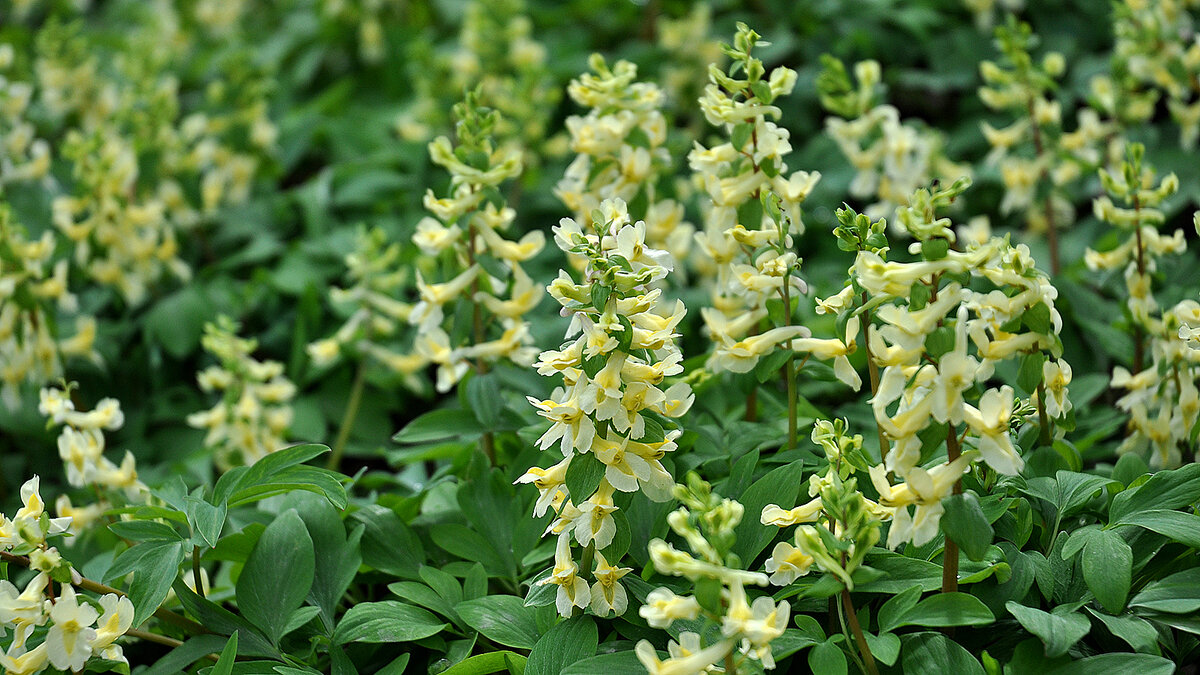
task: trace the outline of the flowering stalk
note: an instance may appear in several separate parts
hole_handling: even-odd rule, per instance
[[[514,242],[502,236],[515,219],[515,211],[507,207],[498,189],[502,183],[519,175],[522,169],[520,149],[494,146],[493,133],[501,118],[497,112],[480,106],[478,92],[468,92],[466,99],[455,107],[457,147],[443,135],[429,144],[430,159],[451,173],[450,193],[438,199],[431,190],[426,193],[425,206],[436,218],[425,217],[418,225],[413,240],[428,257],[444,259],[455,276],[440,283],[430,283],[420,271],[416,278],[421,300],[413,309],[408,320],[420,330],[416,349],[439,367],[437,391],[449,391],[472,365],[477,375],[487,374],[492,364],[503,359],[528,367],[536,354],[524,315],[535,307],[543,295],[521,266],[543,249],[545,236],[537,230]],[[472,302],[470,326],[445,326],[444,305],[459,298],[467,292]],[[494,462],[493,440],[490,431],[482,437],[482,450]]]
[[[1003,64],[981,61],[980,70],[986,84],[979,89],[979,97],[989,109],[1011,113],[1017,119],[1005,128],[997,129],[985,122],[981,128],[992,149],[985,160],[986,164],[999,167],[1006,191],[1000,206],[1001,213],[1022,212],[1031,230],[1046,233],[1052,274],[1059,274],[1058,228],[1074,218],[1072,205],[1063,193],[1064,187],[1104,162],[1100,147],[1112,134],[1116,125],[1101,121],[1095,110],[1080,110],[1076,132],[1063,133],[1061,104],[1050,95],[1066,66],[1064,57],[1056,52],[1047,53],[1038,65],[1029,52],[1037,43],[1029,25],[1010,17],[1006,25],[997,27],[995,43],[1004,57]]]
[[[221,362],[200,372],[197,377],[200,388],[207,392],[216,391],[221,393],[220,399],[211,409],[191,414],[187,419],[189,425],[207,430],[204,445],[215,452],[214,461],[219,470],[226,471],[236,465],[252,465],[263,457],[283,447],[293,414],[290,402],[296,391],[295,385],[283,375],[283,364],[275,361],[259,361],[250,356],[257,347],[256,340],[239,338],[236,334],[237,326],[229,317],[222,316],[214,323],[206,324],[201,346]]]
[[[589,109],[585,116],[570,116],[566,121],[572,150],[578,153],[555,188],[555,193],[572,211],[576,221],[584,224],[603,199],[620,198],[626,202],[632,219],[646,222],[646,243],[655,248],[667,251],[677,261],[686,260],[694,232],[693,225],[683,221],[684,211],[682,203],[660,197],[660,185],[671,168],[671,157],[667,150],[667,123],[662,111],[664,94],[655,84],[636,81],[637,67],[628,61],[619,61],[610,68],[600,54],[593,54],[588,61],[593,73],[586,73],[569,83],[568,94],[574,102]]]
[[[851,196],[875,200],[864,211],[870,219],[893,218],[915,190],[936,180],[947,182],[972,173],[969,166],[952,162],[944,153],[945,138],[939,131],[900,120],[900,112],[893,105],[877,102],[881,73],[879,62],[870,60],[856,63],[853,70],[857,84],[852,82],[844,64],[830,55],[821,55],[823,68],[816,81],[819,98],[824,108],[835,115],[825,119],[826,131],[855,169],[856,175],[849,188]]]
[[[710,485],[693,472],[687,475],[687,485],[675,485],[674,494],[684,505],[668,516],[668,523],[673,531],[687,543],[692,553],[681,551],[661,539],[652,540],[649,545],[650,559],[658,573],[683,577],[693,582],[695,591],[693,596],[679,596],[666,588],[659,588],[649,594],[639,613],[651,627],[668,628],[675,620],[704,618],[711,627],[719,626],[720,632],[704,630],[703,635],[713,635],[708,646],[702,647],[701,634],[688,631],[681,634],[679,643],[668,643],[669,659],[661,661],[650,642],[642,639],[636,647],[637,657],[652,675],[687,672],[700,673],[724,659],[726,673],[736,673],[739,666],[750,660],[758,661],[764,669],[773,669],[775,665],[770,643],[784,633],[790,617],[790,604],[785,601],[776,603],[768,596],[758,597],[750,604],[746,590],[747,585],[767,585],[766,574],[742,570],[732,548],[736,540],[735,530],[745,511],[741,504],[712,492]]]
[[[707,366],[714,371],[747,372],[781,345],[794,349],[796,338],[808,338],[808,329],[792,325],[792,296],[808,290],[799,276],[800,261],[793,249],[792,235],[804,232],[800,208],[821,176],[815,172],[796,171],[788,175],[784,156],[791,151],[788,132],[767,119],[782,115],[774,101],[790,93],[796,81],[796,72],[780,66],[767,75],[761,61],[752,54],[761,37],[741,23],[732,45],[723,49],[733,61],[727,73],[711,65],[710,82],[700,103],[708,123],[723,128],[731,140],[708,149],[698,144],[688,157],[692,169],[711,201],[705,212],[705,229],[695,239],[712,263],[708,270],[714,275],[712,306],[702,311],[707,333],[716,346]],[[782,303],[776,327],[759,332],[770,313],[767,301]],[[747,420],[756,417],[754,391],[747,400]],[[784,372],[785,383],[794,377],[794,364],[790,356]]]
[[[334,304],[350,308],[349,317],[332,336],[308,344],[307,353],[316,367],[326,367],[345,354],[356,361],[355,373],[343,418],[327,466],[330,470],[338,467],[351,433],[365,385],[369,362],[379,364],[392,373],[401,376],[410,388],[419,388],[422,383],[416,375],[430,363],[426,355],[400,346],[398,338],[401,326],[407,326],[413,306],[398,299],[408,277],[408,270],[400,260],[401,248],[399,243],[389,243],[385,232],[379,228],[359,230],[356,250],[346,256],[347,278],[351,283],[348,288],[331,288],[330,297]]]
[[[1130,234],[1115,248],[1106,252],[1086,251],[1084,260],[1092,271],[1124,269],[1127,296],[1126,307],[1135,340],[1132,372],[1119,365],[1114,370],[1110,385],[1128,392],[1117,401],[1117,406],[1130,413],[1130,432],[1117,452],[1150,452],[1149,464],[1156,468],[1177,466],[1182,458],[1181,446],[1196,448],[1193,426],[1200,415],[1200,391],[1197,387],[1200,371],[1195,350],[1189,350],[1182,327],[1196,324],[1200,316],[1200,303],[1187,299],[1169,308],[1162,308],[1154,296],[1151,279],[1162,256],[1182,253],[1187,249],[1181,229],[1166,237],[1157,228],[1166,218],[1158,207],[1178,189],[1178,179],[1171,173],[1156,184],[1153,170],[1143,164],[1144,147],[1132,143],[1120,171],[1100,171],[1101,181],[1109,195],[1094,200],[1097,217]],[[1150,363],[1146,368],[1144,361],[1148,340]],[[1121,200],[1124,206],[1117,206],[1113,200]]]
[[[47,231],[37,240],[30,240],[23,229],[14,223],[6,204],[0,203],[0,365],[0,400],[8,410],[15,410],[21,404],[21,389],[27,383],[51,380],[62,375],[63,359],[73,357],[85,357],[99,364],[100,358],[93,348],[97,323],[92,316],[77,314],[74,334],[68,338],[61,327],[63,315],[76,314],[78,306],[77,298],[68,288],[69,263],[64,259],[49,266],[55,249],[55,235]]]
[[[1065,385],[1069,383],[1069,365],[1045,357],[1059,358],[1063,346],[1056,335],[1062,323],[1052,303],[1058,292],[1034,266],[1027,249],[997,238],[985,243],[972,242],[961,252],[949,249],[956,236],[948,221],[936,213],[969,186],[969,181],[963,180],[937,192],[917,191],[900,217],[903,225],[917,240],[909,249],[923,258],[913,263],[887,262],[878,251],[859,251],[853,272],[853,286],[866,292],[880,326],[874,331],[871,355],[881,369],[879,390],[871,400],[876,421],[893,442],[882,463],[869,470],[882,504],[895,510],[887,542],[891,549],[910,540],[915,546],[930,542],[938,533],[943,498],[961,491],[960,478],[978,458],[999,473],[1014,475],[1025,465],[1010,437],[1016,396],[1011,386],[987,387],[998,361],[1022,357],[1018,386],[1034,396],[1044,381],[1048,391],[1040,398],[1050,417],[1069,419]],[[927,446],[918,435],[933,423],[946,424],[946,461],[926,469],[922,464],[938,443]],[[948,536],[944,554],[945,592],[956,588],[957,545]],[[964,277],[978,280],[973,287],[963,286]],[[892,486],[887,473],[905,480]],[[1051,434],[1048,418],[1042,425],[1043,434]],[[1065,377],[1050,378],[1046,372],[1066,373]],[[977,406],[966,402],[977,395]]]
[[[613,498],[616,492],[642,492],[655,502],[670,499],[673,480],[660,461],[676,448],[675,440],[682,433],[668,420],[685,414],[694,399],[689,386],[681,382],[661,389],[665,378],[682,372],[682,356],[675,343],[677,326],[686,312],[681,301],[667,306],[658,285],[674,266],[668,254],[646,246],[644,222],[631,222],[623,200],[604,200],[586,227],[566,217],[555,230],[555,241],[563,251],[586,260],[582,282],[577,284],[564,272],[547,288],[571,320],[566,342],[557,350],[543,351],[536,365],[542,375],[562,374],[564,384],[547,400],[528,399],[552,425],[537,442],[543,451],[557,444],[565,459],[549,468],[533,467],[516,481],[534,484],[540,492],[533,515],[540,517],[552,508],[555,516],[545,533],[558,536],[553,574],[539,583],[558,585],[556,604],[563,617],[588,606],[599,616],[625,612],[628,596],[618,580],[631,569],[618,567],[620,551],[610,549],[619,525]],[[572,542],[586,549],[582,566],[575,563]],[[589,593],[585,575],[595,579]],[[594,570],[588,552],[594,553]]]

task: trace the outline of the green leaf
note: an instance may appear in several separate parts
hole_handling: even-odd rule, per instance
[[[1114,614],[1120,613],[1124,607],[1130,588],[1132,570],[1132,551],[1129,545],[1119,534],[1111,530],[1101,530],[1091,537],[1084,546],[1081,564],[1084,578],[1089,589],[1106,610]]]
[[[334,636],[334,644],[341,644],[349,642],[376,643],[409,642],[423,639],[437,634],[448,626],[426,610],[395,601],[382,601],[367,603],[358,603],[349,609],[338,624]]]
[[[968,625],[983,625],[992,623],[994,619],[992,612],[977,598],[969,594],[957,592],[935,594],[922,600],[902,615],[893,627],[900,627],[911,625],[938,627]]]
[[[225,523],[228,507],[226,502],[222,501],[219,506],[215,506],[201,498],[189,496],[187,503],[187,515],[189,525],[202,542],[210,548],[215,547]]]
[[[1049,334],[1054,331],[1051,319],[1051,313],[1049,308],[1044,302],[1039,302],[1028,309],[1022,314],[1022,321],[1032,332],[1043,334]]]
[[[578,661],[562,671],[561,675],[646,675],[647,670],[638,659],[635,652],[630,650],[599,655]],[[660,653],[660,658],[665,658],[665,655]]]
[[[909,557],[889,552],[877,554],[871,554],[866,561],[872,567],[886,573],[878,579],[855,587],[856,592],[888,593],[890,594],[899,593],[915,585],[919,585],[922,591],[930,591],[940,588],[942,569],[941,565],[928,561]]]
[[[596,492],[606,471],[606,465],[602,462],[592,453],[584,453],[573,456],[566,472],[565,483],[572,500],[581,503]]]
[[[776,468],[748,487],[738,500],[743,504],[746,515],[735,529],[736,541],[732,551],[748,564],[758,556],[776,536],[779,532],[774,528],[766,528],[760,524],[758,516],[767,504],[774,503],[785,509],[792,508],[795,504],[800,487],[804,461],[796,461],[787,465]]]
[[[832,637],[816,645],[809,651],[807,660],[812,672],[824,675],[846,675],[848,668],[845,654]]]
[[[873,657],[878,661],[890,666],[895,664],[900,652],[901,644],[900,638],[892,633],[882,633],[877,635],[864,631],[864,638]]]
[[[277,644],[291,615],[304,601],[312,587],[315,573],[315,554],[311,538],[303,522],[294,508],[281,514],[266,527],[246,562],[235,587],[239,610],[252,624],[260,627],[273,644]]]
[[[1158,632],[1151,623],[1137,616],[1128,614],[1117,616],[1105,614],[1090,607],[1085,607],[1091,614],[1103,623],[1112,634],[1128,643],[1135,651],[1145,653],[1158,654]]]
[[[593,307],[602,312],[605,310],[609,298],[610,298],[612,290],[610,287],[598,282],[593,282],[590,289],[590,297]]]
[[[210,675],[231,675],[236,658],[239,633],[235,631],[230,637],[217,662],[210,673]]]
[[[496,643],[510,647],[529,650],[535,646],[539,636],[534,611],[524,605],[521,598],[507,595],[495,595],[459,603],[455,608],[465,623]]]
[[[511,573],[501,553],[497,551],[490,541],[474,529],[455,523],[445,523],[433,527],[430,534],[435,544],[444,550],[466,560],[481,563],[491,576],[506,576]]]
[[[393,436],[392,440],[399,443],[409,444],[424,443],[460,437],[481,435],[487,430],[472,411],[454,408],[434,410],[421,415],[413,420]]]
[[[1171,575],[1148,584],[1129,601],[1130,607],[1138,607],[1160,612],[1183,614],[1200,610],[1200,567],[1195,567]]]
[[[425,552],[420,540],[408,525],[392,510],[377,504],[371,504],[355,512],[352,516],[366,527],[362,537],[362,562],[373,569],[398,576],[417,579],[419,569],[425,560]]]
[[[1175,663],[1163,657],[1145,654],[1119,653],[1109,653],[1089,657],[1068,663],[1047,672],[1047,675],[1095,675],[1099,673],[1149,675],[1170,675],[1176,672]]]
[[[753,125],[747,122],[736,123],[731,132],[731,143],[734,149],[738,150],[742,150],[750,140],[754,129]]]
[[[1131,525],[1141,527],[1158,533],[1191,548],[1200,548],[1200,516],[1193,514],[1179,511],[1156,509],[1129,514],[1115,525]]]
[[[889,632],[899,626],[904,617],[919,601],[923,589],[919,586],[913,586],[889,598],[879,609],[877,619],[881,632]]]
[[[476,655],[459,662],[442,672],[442,675],[487,675],[504,671],[513,672],[520,672],[527,664],[525,657],[515,652],[505,650]]]
[[[110,524],[109,529],[118,536],[132,541],[143,542],[178,542],[184,539],[171,525],[155,521],[143,520],[133,520],[129,521],[118,521]]]
[[[224,635],[206,634],[191,637],[178,646],[170,650],[160,659],[147,669],[140,671],[138,675],[177,675],[188,670],[192,664],[219,649],[229,641]]]
[[[1151,476],[1147,482],[1136,488],[1127,489],[1114,497],[1109,510],[1109,522],[1121,522],[1130,514],[1150,510],[1169,510],[1184,507],[1200,499],[1200,463],[1192,463],[1175,470],[1160,471]]]
[[[501,423],[500,413],[503,408],[503,400],[500,394],[499,382],[494,373],[473,375],[466,383],[465,389],[467,401],[476,419],[483,428],[491,428]]]
[[[973,561],[981,561],[986,554],[994,534],[993,529],[982,509],[978,499],[972,491],[944,498],[941,503],[944,509],[940,524],[942,531],[952,540],[959,545],[960,549]]]
[[[943,259],[947,256],[949,249],[949,241],[940,237],[936,237],[923,242],[921,248],[923,257],[928,261],[934,261]]]
[[[1018,386],[1026,392],[1032,394],[1043,380],[1043,365],[1046,359],[1045,355],[1040,351],[1027,354],[1022,360],[1018,374],[1017,381]]]
[[[146,314],[142,322],[143,330],[151,342],[160,345],[172,356],[178,359],[184,358],[199,346],[204,324],[214,318],[218,310],[216,305],[203,291],[204,287],[198,284],[189,284],[180,290],[158,301]]]
[[[964,648],[940,633],[928,632],[921,632],[901,636],[902,669],[906,673],[952,673],[956,675],[984,675],[985,671],[978,661]]]
[[[140,544],[122,553],[113,563],[106,575],[107,580],[132,572],[133,576],[128,593],[134,608],[134,625],[139,625],[159,608],[176,578],[179,566],[184,558],[184,547],[181,541],[165,541]]]
[[[1086,617],[1078,613],[1073,613],[1062,615],[1045,612],[1035,608],[1025,606],[1015,601],[1008,601],[1005,606],[1023,627],[1042,641],[1045,649],[1045,655],[1050,658],[1055,658],[1064,654],[1090,631],[1091,625]]]
[[[557,675],[575,663],[595,655],[598,644],[598,629],[593,619],[586,616],[578,616],[563,621],[554,626],[542,636],[531,650],[526,664],[525,675]]]
[[[925,340],[925,348],[930,357],[936,359],[953,350],[955,342],[955,332],[953,327],[949,326],[940,326],[929,333]]]

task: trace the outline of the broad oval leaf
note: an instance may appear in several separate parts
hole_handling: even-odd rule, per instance
[[[360,603],[351,608],[342,618],[335,631],[334,642],[340,644],[351,642],[376,643],[407,642],[418,640],[435,635],[448,625],[427,611],[398,601],[382,601],[370,603]]]

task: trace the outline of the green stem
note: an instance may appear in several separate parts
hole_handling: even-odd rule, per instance
[[[875,661],[866,640],[854,609],[850,593],[847,589],[843,588],[841,595],[844,612],[864,663],[866,672],[870,675],[879,675]]]
[[[200,546],[193,546],[191,558],[192,564],[192,574],[195,587],[195,591],[199,597],[204,598],[205,594],[202,582],[200,559]]]
[[[1050,425],[1046,409],[1045,400],[1045,387],[1044,382],[1039,382],[1037,387],[1038,403],[1037,407],[1040,427],[1039,432],[1039,446],[1046,447],[1051,445],[1051,440]]]
[[[958,589],[959,551],[958,544],[946,536],[943,554],[943,571],[941,592],[945,593],[954,592]],[[949,462],[955,461],[961,453],[955,428],[950,424],[947,434],[947,453]],[[960,494],[962,490],[961,478],[958,478],[953,488],[953,494]]]
[[[202,625],[170,610],[161,607],[154,612],[154,616],[193,634],[206,634],[211,632]],[[119,596],[128,595],[123,591],[80,576],[78,581],[72,581],[72,585],[98,594],[115,594]],[[0,560],[30,568],[30,561],[28,557],[0,551]]]
[[[360,405],[363,392],[365,387],[366,365],[365,360],[361,360],[358,365],[339,431],[333,447],[332,452],[326,465],[328,469],[335,471],[339,469]]]

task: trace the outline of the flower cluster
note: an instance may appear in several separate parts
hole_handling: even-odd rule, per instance
[[[375,64],[383,61],[389,48],[383,28],[384,21],[398,19],[404,3],[400,0],[320,0],[320,14],[329,20],[353,27],[360,58],[367,63]]]
[[[211,409],[191,414],[187,419],[189,426],[208,430],[203,443],[214,452],[214,461],[222,471],[241,464],[249,465],[284,446],[286,433],[291,424],[293,414],[290,402],[297,391],[293,383],[283,375],[283,365],[275,361],[259,361],[250,356],[257,347],[256,340],[239,338],[236,334],[237,326],[223,315],[214,323],[206,324],[202,344],[205,350],[217,358],[219,363],[200,372],[197,377],[200,388],[206,392],[220,392],[220,399]]]
[[[1007,24],[996,29],[996,44],[1003,57],[1002,63],[982,61],[979,68],[986,84],[979,89],[979,97],[989,109],[1008,113],[1014,119],[1008,127],[996,128],[984,121],[982,129],[991,149],[984,163],[999,169],[1005,191],[1000,207],[1001,214],[1020,213],[1032,231],[1046,233],[1050,242],[1052,271],[1058,272],[1057,228],[1074,219],[1073,205],[1064,191],[1066,186],[1105,163],[1110,152],[1108,145],[1121,143],[1114,123],[1103,121],[1095,110],[1084,108],[1079,111],[1076,131],[1064,132],[1061,103],[1051,95],[1066,66],[1063,55],[1054,51],[1045,54],[1039,64],[1035,62],[1030,52],[1037,42],[1028,25],[1011,19]],[[1053,186],[1048,192],[1038,189],[1042,185]]]
[[[650,558],[658,573],[687,578],[694,585],[695,595],[681,596],[664,587],[651,592],[638,612],[651,627],[667,628],[676,620],[693,620],[703,617],[720,631],[704,631],[712,644],[701,648],[701,634],[689,631],[681,633],[679,643],[668,644],[669,658],[665,661],[660,659],[649,641],[641,640],[636,647],[637,657],[652,675],[672,673],[702,673],[723,659],[736,667],[748,660],[758,661],[764,669],[773,669],[775,665],[770,643],[784,634],[790,618],[790,605],[785,600],[777,603],[767,596],[757,597],[751,604],[746,591],[746,585],[765,586],[769,580],[765,574],[739,569],[736,555],[731,550],[736,540],[734,530],[742,519],[744,508],[739,502],[721,497],[694,473],[688,473],[686,485],[675,485],[675,496],[685,505],[667,516],[671,529],[687,543],[692,553],[685,552],[658,538],[649,543]]]
[[[586,115],[569,117],[566,121],[573,151],[578,153],[554,191],[573,213],[578,222],[584,223],[604,199],[619,198],[628,203],[632,218],[646,222],[646,238],[649,245],[669,252],[675,260],[685,261],[695,228],[683,221],[684,206],[671,199],[660,199],[658,185],[671,167],[671,157],[666,148],[667,122],[662,112],[663,94],[655,84],[636,82],[637,67],[628,61],[619,61],[610,68],[599,54],[593,54],[588,63],[595,74],[585,74],[571,82],[567,92],[575,103],[590,109]]]
[[[398,299],[408,277],[408,269],[400,263],[401,244],[388,242],[387,235],[381,228],[366,229],[359,230],[356,250],[345,257],[350,288],[334,288],[329,292],[333,304],[350,308],[349,317],[333,335],[309,344],[307,351],[314,364],[320,367],[332,363],[345,353],[359,359],[369,358],[395,373],[404,376],[411,387],[416,388],[421,381],[414,376],[430,363],[424,355],[395,346],[401,326],[407,326],[413,306]]]
[[[664,93],[664,106],[673,117],[677,126],[683,126],[698,133],[703,122],[696,113],[695,102],[702,94],[706,83],[710,64],[719,64],[723,56],[721,44],[710,37],[712,11],[708,3],[695,3],[688,14],[676,19],[665,15],[659,17],[656,26],[657,46],[663,51],[663,61],[657,74]]]
[[[866,471],[870,463],[863,450],[862,435],[848,435],[846,421],[816,420],[811,436],[812,441],[823,449],[828,465],[825,470],[810,476],[808,493],[811,501],[791,509],[784,509],[775,504],[767,504],[759,518],[763,525],[783,528],[798,525],[792,543],[778,542],[765,564],[772,584],[783,586],[808,573],[814,564],[822,571],[832,574],[848,589],[853,589],[852,575],[870,549],[878,541],[880,521],[891,518],[892,510],[865,498],[857,489],[857,480],[849,476],[857,470]]]
[[[1096,76],[1091,82],[1092,93],[1099,106],[1124,123],[1130,125],[1148,122],[1153,116],[1159,100],[1165,97],[1167,109],[1180,128],[1180,144],[1187,149],[1194,148],[1200,135],[1200,45],[1190,38],[1194,31],[1194,0],[1157,0],[1153,2],[1127,0],[1113,4],[1113,27],[1114,39],[1111,76]]]
[[[938,131],[901,120],[899,111],[892,105],[878,102],[876,94],[881,78],[880,65],[874,61],[859,62],[853,66],[857,87],[851,81],[844,64],[833,56],[823,55],[822,62],[824,67],[817,80],[818,93],[824,107],[837,116],[826,118],[826,131],[855,169],[856,175],[849,188],[850,195],[875,201],[864,210],[870,218],[893,217],[898,209],[906,205],[908,196],[915,190],[936,180],[948,182],[970,173],[970,167],[952,162],[944,153],[945,137]]]
[[[6,205],[0,203],[0,399],[9,410],[19,407],[21,386],[27,383],[42,382],[61,376],[63,357],[86,357],[98,362],[100,356],[92,349],[97,327],[94,318],[84,315],[76,316],[74,334],[67,338],[61,328],[64,316],[77,311],[77,299],[68,289],[68,263],[64,259],[50,266],[55,247],[54,235],[47,231],[38,239],[32,241],[12,218]]]
[[[1035,266],[1028,249],[997,238],[956,251],[948,248],[955,237],[948,220],[935,215],[970,184],[964,180],[938,192],[917,191],[901,219],[918,242],[910,248],[923,259],[908,263],[888,261],[876,250],[860,250],[852,272],[854,289],[863,291],[874,321],[868,331],[869,354],[881,374],[871,403],[877,425],[890,446],[884,449],[884,464],[870,471],[883,506],[896,508],[887,544],[892,548],[908,540],[919,546],[935,537],[942,510],[941,499],[955,490],[959,478],[977,457],[998,473],[1014,475],[1025,463],[1013,444],[1011,430],[1016,392],[1009,385],[989,386],[999,361],[1022,358],[1019,386],[1037,399],[1042,446],[1052,442],[1049,418],[1065,418],[1071,412],[1066,390],[1071,370],[1061,359],[1061,319],[1053,304],[1058,292]],[[934,424],[945,424],[946,460],[926,469],[925,462],[942,440],[921,434]],[[903,485],[891,486],[885,476],[889,472],[905,480]]]
[[[1127,294],[1126,308],[1135,339],[1132,372],[1119,365],[1113,370],[1112,386],[1126,391],[1116,405],[1130,414],[1130,433],[1120,447],[1121,452],[1149,452],[1149,464],[1157,468],[1177,466],[1181,460],[1181,446],[1195,447],[1195,424],[1200,412],[1200,391],[1196,388],[1200,372],[1200,353],[1188,346],[1186,326],[1200,324],[1200,304],[1190,298],[1164,309],[1154,297],[1152,280],[1162,256],[1182,254],[1187,248],[1182,229],[1167,237],[1157,229],[1166,217],[1158,207],[1178,189],[1178,179],[1171,173],[1156,184],[1154,171],[1143,164],[1144,146],[1132,143],[1120,172],[1100,170],[1101,181],[1108,195],[1094,200],[1096,216],[1127,234],[1126,239],[1107,252],[1086,251],[1085,260],[1090,270],[1123,270]],[[1120,200],[1124,205],[1118,207],[1112,199]]]
[[[187,99],[171,69],[187,57],[187,43],[174,10],[164,6],[146,9],[145,21],[115,46],[114,58],[102,60],[96,56],[110,47],[74,27],[50,21],[38,32],[34,57],[16,62],[8,76],[8,112],[46,122],[46,138],[65,162],[63,171],[40,181],[52,203],[53,224],[72,244],[74,261],[94,282],[115,288],[129,305],[145,299],[148,288],[168,274],[186,280],[190,271],[181,259],[177,232],[214,213],[221,205],[246,199],[263,155],[274,143],[275,129],[267,118],[263,93],[253,73],[230,70],[227,80],[208,88],[198,110],[185,115],[181,101]],[[25,148],[30,160],[5,172],[8,180],[45,176],[50,158],[39,143],[28,138],[32,127],[10,116],[1,125],[13,125],[13,148]]]
[[[63,494],[55,501],[55,510],[61,516],[71,517],[71,533],[76,534],[84,530],[112,505],[105,494],[121,491],[129,502],[145,501],[149,491],[138,477],[136,461],[132,453],[127,450],[121,463],[117,465],[104,456],[105,442],[103,431],[120,429],[124,422],[124,416],[116,399],[108,398],[101,399],[93,410],[86,412],[77,410],[70,396],[72,386],[44,388],[40,393],[39,412],[48,418],[48,424],[63,426],[57,441],[59,456],[63,461],[68,484],[76,488],[91,487],[99,497],[98,501],[84,506],[73,505],[69,496]]]
[[[662,389],[665,378],[682,372],[682,356],[674,341],[686,308],[677,300],[672,307],[662,300],[662,290],[651,287],[666,277],[673,265],[667,253],[646,246],[644,222],[632,222],[621,200],[605,200],[586,227],[565,217],[555,229],[555,241],[562,250],[587,259],[582,283],[574,283],[564,272],[548,288],[571,320],[566,342],[559,349],[543,351],[536,365],[541,375],[563,375],[563,385],[547,400],[528,399],[552,425],[537,442],[543,451],[557,445],[565,459],[549,468],[532,467],[516,482],[533,484],[540,490],[534,515],[540,517],[552,508],[555,516],[546,533],[560,537],[552,576],[543,582],[558,585],[558,608],[562,614],[590,605],[599,616],[625,606],[625,592],[615,590],[623,568],[612,568],[603,556],[617,533],[615,493],[643,492],[655,502],[669,499],[674,480],[662,463],[681,433],[667,420],[685,414],[694,399],[689,386],[681,382]],[[570,540],[586,548],[583,566],[574,563]],[[592,575],[601,589],[588,594],[581,575]],[[599,566],[590,569],[593,551]]]
[[[732,46],[723,47],[733,61],[727,74],[714,66],[710,68],[710,82],[699,102],[708,122],[728,132],[731,141],[707,148],[698,144],[688,157],[696,181],[706,192],[704,228],[695,239],[712,264],[707,269],[715,278],[712,309],[703,314],[710,337],[717,346],[709,366],[717,370],[749,371],[760,358],[791,338],[808,335],[805,328],[787,325],[759,334],[759,323],[768,316],[767,301],[779,296],[790,318],[791,299],[807,290],[798,275],[800,260],[792,250],[792,235],[803,231],[800,207],[821,176],[799,170],[789,175],[783,157],[791,151],[788,132],[767,119],[781,116],[775,100],[790,93],[796,82],[796,72],[781,66],[766,76],[762,62],[751,54],[760,36],[741,23]]]
[[[414,103],[397,118],[396,127],[402,139],[426,141],[451,122],[446,113],[454,101],[447,99],[447,91],[457,97],[464,90],[478,88],[481,103],[500,112],[495,133],[498,145],[512,146],[526,165],[534,165],[544,153],[555,154],[561,138],[548,134],[547,125],[561,95],[548,71],[546,47],[532,37],[533,22],[525,14],[524,0],[475,0],[466,6],[458,46],[447,58],[431,53],[425,40],[414,40],[410,46],[411,78],[415,90]]]
[[[35,126],[27,115],[35,90],[30,82],[18,80],[12,81],[4,73],[13,66],[15,59],[15,50],[12,44],[0,43],[0,139],[4,139],[0,146],[0,194],[6,184],[43,179],[49,173],[51,156],[50,146],[45,139],[38,138]]]
[[[127,597],[113,593],[106,594],[95,601],[76,594],[73,584],[80,578],[54,547],[47,547],[46,538],[66,532],[71,525],[70,518],[48,518],[39,491],[39,478],[35,476],[21,487],[22,507],[11,520],[0,513],[0,548],[24,558],[35,573],[22,590],[7,580],[0,580],[0,626],[13,631],[13,639],[6,652],[0,653],[0,666],[12,675],[32,675],[52,667],[59,671],[80,672],[93,655],[128,665],[116,640],[133,627],[134,607]],[[62,583],[61,593],[55,596],[51,585],[56,582]]]
[[[439,199],[431,189],[425,194],[425,207],[437,217],[426,217],[419,222],[412,240],[432,262],[446,260],[442,268],[452,270],[444,281],[434,283],[419,270],[416,281],[420,301],[409,312],[409,322],[420,328],[415,350],[438,368],[437,390],[449,391],[466,373],[472,360],[481,373],[489,364],[504,359],[528,367],[536,356],[525,315],[541,301],[542,291],[521,267],[544,248],[544,233],[535,230],[515,241],[504,237],[516,215],[500,194],[499,185],[519,175],[522,169],[521,152],[513,147],[495,146],[493,138],[500,113],[480,106],[478,93],[471,93],[456,106],[458,146],[442,135],[428,145],[432,160],[452,174],[448,195]],[[465,297],[470,298],[471,316],[461,322],[443,312],[444,306]]]

